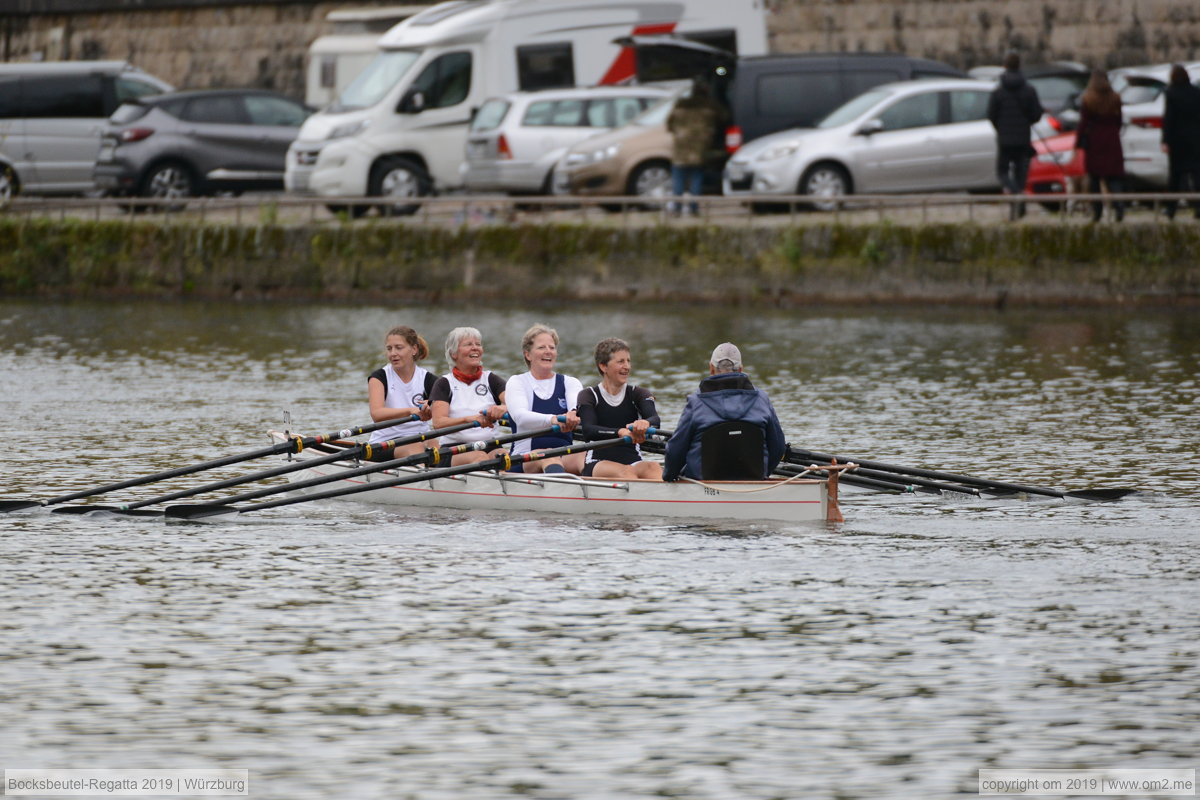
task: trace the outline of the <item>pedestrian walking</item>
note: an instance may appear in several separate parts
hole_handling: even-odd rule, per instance
[[[996,88],[989,99],[988,117],[996,131],[997,143],[997,176],[1006,194],[1024,195],[1030,160],[1034,153],[1031,143],[1031,127],[1041,118],[1043,111],[1036,89],[1028,83],[1021,71],[1019,53],[1009,53],[1004,60],[1004,71]],[[1017,202],[1010,205],[1010,220],[1016,220],[1025,215],[1025,203]]]
[[[1200,88],[1192,84],[1185,68],[1176,63],[1171,69],[1168,86],[1165,92],[1165,107],[1162,132],[1162,150],[1167,154],[1169,175],[1168,191],[1200,193]],[[1166,205],[1166,216],[1173,220],[1176,210],[1177,202],[1171,201]],[[1200,200],[1192,200],[1192,207],[1196,218],[1200,220]]]
[[[1112,87],[1106,73],[1096,68],[1092,73],[1080,102],[1080,119],[1076,134],[1076,146],[1085,151],[1085,171],[1089,176],[1089,193],[1120,194],[1124,189],[1124,159],[1120,133],[1123,122],[1121,97]],[[1102,218],[1104,202],[1092,201],[1092,221],[1097,222]],[[1113,205],[1115,221],[1122,221],[1124,213],[1124,204],[1117,200]]]

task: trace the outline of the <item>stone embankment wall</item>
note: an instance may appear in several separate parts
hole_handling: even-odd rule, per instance
[[[340,300],[377,303],[390,301],[546,303],[585,300],[790,307],[817,304],[945,304],[987,306],[1200,306],[1200,225],[1171,224],[989,226],[972,224],[893,225],[888,223],[791,227],[652,226],[622,229],[583,225],[495,225],[452,229],[399,224],[253,225],[0,218],[0,296],[88,296],[133,295],[176,298]]]
[[[775,52],[889,50],[944,60],[962,68],[998,62],[1010,47],[1026,53],[1026,62],[1073,60],[1107,68],[1141,63],[1200,59],[1200,4],[1192,0],[768,0],[771,47]],[[236,85],[269,88],[302,97],[305,50],[316,37],[332,31],[324,16],[331,10],[393,5],[387,1],[307,2],[211,3],[199,0],[130,3],[112,0],[109,11],[97,11],[105,2],[81,3],[79,12],[20,13],[20,8],[46,0],[0,5],[0,61],[79,59],[125,59],[183,88]],[[71,0],[57,0],[56,9],[72,7]]]

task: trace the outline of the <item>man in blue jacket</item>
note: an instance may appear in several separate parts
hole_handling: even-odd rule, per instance
[[[702,433],[724,423],[740,421],[761,428],[763,435],[763,478],[771,473],[783,457],[786,447],[785,437],[775,411],[765,391],[756,389],[743,371],[742,359],[739,349],[729,342],[717,346],[710,359],[709,376],[701,381],[698,392],[690,395],[673,434],[667,443],[663,479],[669,481],[678,480],[680,476],[696,479],[712,478],[702,473]]]

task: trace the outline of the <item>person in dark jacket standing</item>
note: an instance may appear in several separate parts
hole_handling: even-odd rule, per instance
[[[1168,86],[1165,92],[1165,107],[1162,132],[1162,150],[1168,155],[1169,175],[1168,192],[1185,192],[1189,190],[1194,193],[1200,192],[1200,88],[1191,83],[1186,69],[1176,63],[1171,69]],[[1176,202],[1170,202],[1166,207],[1166,216],[1172,220],[1176,210]],[[1200,220],[1200,200],[1193,200],[1192,205],[1196,218]]]
[[[1043,111],[1036,89],[1027,82],[1020,70],[1020,56],[1009,52],[1004,61],[1005,70],[1001,76],[998,87],[993,91],[989,100],[988,117],[996,131],[998,151],[997,160],[997,175],[1006,194],[1024,194],[1030,161],[1034,152],[1031,146],[1031,126],[1041,118]],[[1012,203],[1010,207],[1010,219],[1017,219],[1025,214],[1025,203]]]
[[[781,461],[786,449],[785,438],[780,423],[766,392],[755,388],[743,370],[740,350],[732,343],[722,343],[715,348],[710,359],[709,376],[701,381],[698,391],[688,397],[679,421],[666,446],[663,474],[663,481],[675,481],[681,476],[698,480],[702,479],[701,435],[708,429],[726,422],[741,421],[761,427],[764,435],[763,474],[768,476]]]
[[[708,85],[702,79],[695,79],[689,96],[678,99],[667,120],[667,127],[673,138],[672,165],[672,190],[676,200],[670,204],[671,211],[681,211],[682,203],[681,197],[686,192],[693,198],[688,205],[688,212],[696,216],[699,204],[694,200],[703,192],[704,170],[723,116],[722,110],[713,97]]]
[[[1085,151],[1085,169],[1089,177],[1089,192],[1095,194],[1104,189],[1105,193],[1122,193],[1124,183],[1124,159],[1120,133],[1123,122],[1121,97],[1112,87],[1106,73],[1098,69],[1093,71],[1080,101],[1080,118],[1076,133],[1076,146]],[[1097,222],[1101,219],[1103,207],[1102,202],[1096,201],[1092,203],[1092,221]],[[1114,205],[1115,220],[1123,220],[1124,204],[1117,201]]]

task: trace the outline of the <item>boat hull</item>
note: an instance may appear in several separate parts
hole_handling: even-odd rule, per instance
[[[442,508],[472,510],[533,512],[539,514],[581,514],[667,518],[761,520],[788,522],[825,521],[829,516],[829,499],[825,480],[794,479],[774,481],[680,482],[597,480],[559,474],[547,475],[482,472],[423,480],[361,492],[342,498],[347,501],[393,506]],[[415,467],[342,479],[307,490],[314,494],[418,475],[423,471]],[[293,482],[321,476],[334,476],[355,466],[347,462],[320,465],[291,474]]]

